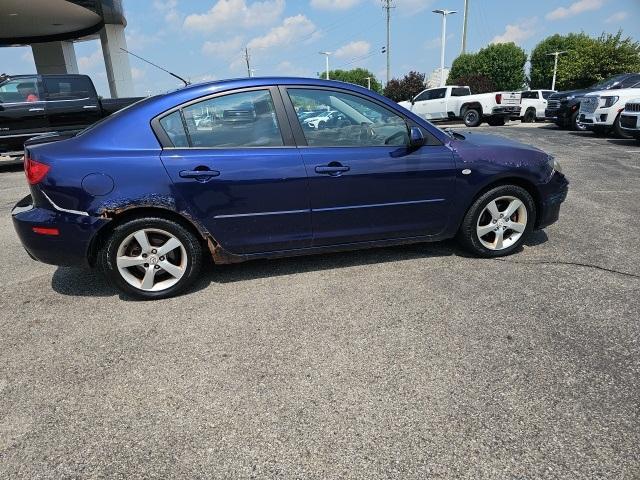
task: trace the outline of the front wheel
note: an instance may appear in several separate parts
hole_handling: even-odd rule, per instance
[[[629,139],[633,138],[633,135],[629,133],[622,129],[620,122],[620,114],[619,113],[613,125],[613,131],[614,135],[618,138],[625,139]]]
[[[123,223],[115,228],[106,241],[100,252],[100,263],[107,277],[120,290],[127,295],[144,299],[158,299],[171,297],[183,291],[195,280],[201,267],[202,259],[202,247],[195,235],[178,223],[164,218],[138,218]]]
[[[514,185],[504,185],[493,188],[479,197],[468,210],[464,218],[458,234],[458,239],[465,248],[478,256],[487,257],[496,257],[508,255],[520,247],[533,228],[536,214],[535,202],[531,196],[524,188]]]
[[[576,111],[571,117],[570,129],[577,131],[587,131],[587,129],[585,125],[579,122],[579,111]]]

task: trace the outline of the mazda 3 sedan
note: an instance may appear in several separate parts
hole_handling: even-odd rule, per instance
[[[183,291],[194,281],[207,255],[217,264],[417,242],[434,241],[455,237],[470,251],[481,257],[498,257],[517,251],[531,231],[556,222],[569,185],[553,157],[536,148],[493,136],[443,131],[386,98],[359,86],[340,82],[297,78],[249,78],[200,84],[143,100],[74,135],[33,138],[25,146],[25,171],[31,192],[11,211],[15,228],[28,254],[36,260],[57,265],[85,264],[101,267],[112,283],[126,294],[149,299],[169,297]],[[309,112],[337,112],[321,124],[300,120]]]

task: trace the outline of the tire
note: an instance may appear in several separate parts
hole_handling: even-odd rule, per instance
[[[469,108],[464,111],[463,115],[463,119],[465,126],[470,127],[476,127],[480,125],[482,121],[482,117],[480,113],[477,109],[473,108]]]
[[[488,121],[486,122],[491,126],[504,126],[506,122],[506,118],[502,116],[498,117],[490,117]]]
[[[626,132],[621,128],[620,121],[620,114],[619,113],[614,122],[612,129],[613,134],[618,138],[625,139],[629,139],[633,138],[633,135]]]
[[[579,111],[575,111],[571,116],[570,129],[576,131],[587,131],[587,128],[578,122]]]
[[[534,123],[536,120],[536,113],[535,109],[531,108],[530,108],[528,109],[527,109],[522,119],[522,123]]]
[[[325,129],[327,124],[326,123],[325,121],[321,121],[318,123],[317,130]]]
[[[519,249],[532,230],[535,223],[536,213],[535,203],[532,197],[524,188],[514,185],[502,185],[491,189],[483,194],[474,202],[465,215],[457,235],[458,241],[465,249],[478,256],[487,258],[505,256],[510,254]],[[517,208],[506,221],[507,210],[512,206]],[[497,232],[502,232],[502,243],[499,242],[499,238]],[[495,207],[494,209],[488,208],[492,203]],[[520,202],[511,204],[516,200]],[[514,229],[508,228],[513,225]]]
[[[148,217],[130,220],[118,225],[109,235],[99,253],[99,263],[109,281],[126,295],[142,299],[160,299],[174,296],[184,291],[198,276],[203,258],[202,245],[196,236],[177,222],[162,218]],[[163,255],[162,248],[165,244],[169,250]],[[148,242],[146,248],[138,239]],[[139,234],[144,231],[144,237]],[[166,243],[171,240],[171,244]]]

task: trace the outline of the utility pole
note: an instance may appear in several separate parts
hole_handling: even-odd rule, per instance
[[[248,49],[248,47],[245,47],[245,57],[247,68],[247,73],[248,77],[252,77],[252,70],[250,64],[250,57]]]
[[[326,63],[326,79],[329,80],[330,78],[329,71],[330,73],[329,64],[329,57],[332,53],[333,52],[326,51],[322,51],[318,53],[322,54],[320,55],[325,55]]]
[[[386,11],[386,69],[386,83],[388,84],[391,78],[390,55],[391,51],[390,44],[390,27],[391,13],[391,9],[396,7],[393,4],[393,0],[383,0],[383,7]]]
[[[464,54],[466,53],[467,33],[468,20],[468,16],[469,0],[465,0],[464,3],[463,29],[462,36],[462,42],[461,53]]]
[[[365,77],[367,81],[368,85],[368,89],[371,90],[371,77]]]
[[[445,78],[444,73],[445,57],[446,35],[446,19],[447,15],[458,13],[456,11],[448,10],[437,9],[432,11],[434,13],[442,15],[442,26],[441,49],[440,76],[440,87],[445,86]]]
[[[549,53],[546,55],[550,56],[554,56],[554,63],[553,76],[551,90],[555,90],[556,76],[557,72],[558,56],[562,54],[567,53],[567,51],[557,51],[555,52]]]

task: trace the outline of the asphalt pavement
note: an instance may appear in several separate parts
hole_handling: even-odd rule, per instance
[[[31,261],[13,232],[9,211],[28,190],[22,171],[0,171],[0,479],[133,478],[573,479],[640,479],[640,149],[638,143],[536,126],[481,127],[472,131],[502,135],[536,145],[557,156],[572,184],[558,223],[534,235],[521,252],[503,260],[472,259],[450,242],[210,267],[190,294],[153,303],[123,299],[95,271],[54,267]]]

